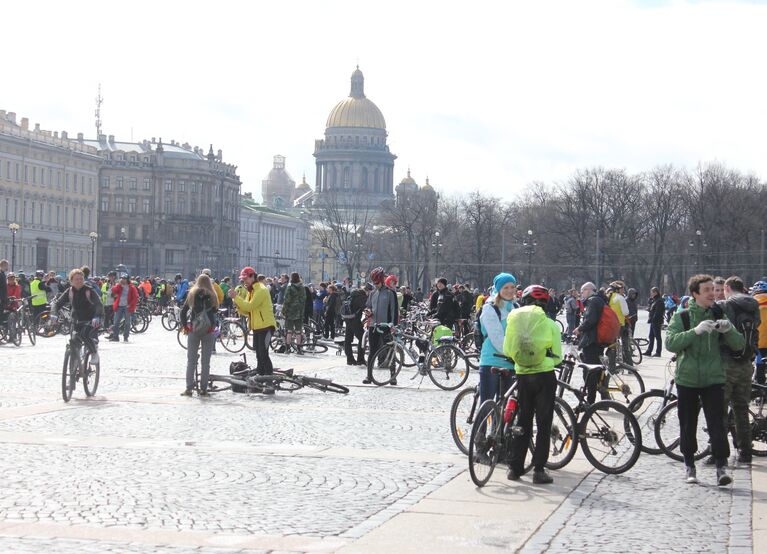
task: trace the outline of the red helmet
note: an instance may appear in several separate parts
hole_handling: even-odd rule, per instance
[[[256,273],[255,269],[249,266],[247,266],[241,270],[239,278],[242,279],[249,276],[255,278],[257,274]]]
[[[522,304],[529,305],[536,304],[542,306],[549,302],[550,296],[548,291],[545,287],[538,285],[530,285],[524,289],[521,298]]]
[[[398,284],[398,278],[394,275],[391,275],[387,276],[384,282],[385,286],[386,286],[390,288],[395,288]]]
[[[370,272],[370,279],[373,284],[379,284],[384,283],[385,279],[385,273],[383,267],[377,267]]]

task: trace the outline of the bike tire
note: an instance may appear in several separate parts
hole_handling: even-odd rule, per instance
[[[174,319],[176,318],[171,318],[167,312],[162,315],[161,321],[162,325],[166,330],[171,331],[176,330],[178,326],[178,322]]]
[[[659,447],[655,438],[655,423],[660,412],[675,396],[667,401],[665,391],[660,389],[652,389],[641,394],[634,398],[628,406],[629,410],[635,415],[640,426],[640,430],[642,434],[642,452],[652,455],[658,455],[662,453],[662,449]]]
[[[675,400],[664,407],[660,412],[656,421],[654,432],[656,442],[663,453],[677,461],[685,461],[680,449],[680,444],[678,412],[678,400]],[[700,425],[706,423],[700,413],[698,420],[697,441],[698,445],[698,449],[693,455],[695,461],[702,459],[710,453],[710,447],[708,443],[708,435]],[[701,445],[706,445],[702,448],[701,449]]]
[[[631,339],[630,347],[632,360],[632,365],[636,366],[642,363],[643,359],[643,352],[636,339]]]
[[[304,386],[325,392],[330,392],[342,394],[348,394],[350,390],[346,387],[328,380],[308,377],[303,377],[297,380],[301,381]]]
[[[390,384],[392,380],[397,378],[402,368],[405,355],[403,348],[393,343],[382,346],[375,355],[368,358],[368,372],[371,377],[372,382],[378,386],[384,386]]]
[[[478,386],[464,389],[458,393],[451,406],[450,415],[450,424],[451,434],[454,441],[459,450],[465,455],[469,454],[468,441],[470,437],[471,429],[477,409],[479,401]]]
[[[182,332],[182,328],[179,328],[177,332],[177,340],[180,346],[185,350],[187,349],[187,337],[188,336],[183,333]]]
[[[624,364],[617,367],[615,373],[611,373],[606,368],[605,372],[610,378],[608,386],[608,392],[612,400],[628,405],[635,397],[645,392],[645,387],[643,379],[637,370]]]
[[[462,351],[454,345],[450,344],[446,344],[438,347],[432,350],[426,360],[426,367],[431,381],[440,389],[448,391],[452,391],[456,390],[465,384],[469,375],[469,369],[468,364]]]
[[[620,474],[626,472],[634,466],[641,453],[642,438],[638,422],[627,406],[618,402],[609,400],[603,400],[592,404],[585,412],[579,424],[579,441],[584,454],[588,461],[597,469],[607,474]]]
[[[8,337],[9,341],[17,347],[21,345],[22,339],[22,333],[23,331],[19,323],[17,316],[13,313],[9,314],[6,324],[8,328]]]
[[[71,348],[67,345],[62,371],[62,396],[65,403],[69,402],[72,396],[74,389],[74,379],[72,378],[72,374],[76,369],[76,365],[74,361]]]
[[[228,352],[235,353],[239,353],[245,348],[247,332],[246,328],[240,322],[225,321],[221,329],[221,333],[219,336],[219,341]]]
[[[550,438],[549,458],[546,464],[547,469],[556,470],[561,469],[568,465],[572,460],[577,450],[578,441],[577,424],[575,415],[571,407],[559,397],[555,397],[554,410],[554,416],[552,420],[552,428]]]
[[[27,335],[31,344],[31,345],[35,346],[36,344],[36,340],[37,336],[34,329],[32,323],[27,323],[26,328]]]
[[[753,456],[762,457],[767,457],[767,420],[763,412],[764,408],[763,407],[757,414],[751,409],[749,409],[749,422],[751,427],[752,443],[751,451]]]
[[[85,359],[83,361],[83,373],[82,377],[84,390],[87,397],[91,397],[95,395],[97,391],[100,377],[100,364],[90,364],[91,352],[87,351],[85,355]]]
[[[640,348],[645,347],[649,345],[649,339],[645,338],[635,338],[633,339]]]
[[[500,454],[503,448],[502,429],[502,420],[500,408],[493,400],[487,400],[480,405],[472,429],[469,442],[469,471],[471,479],[477,487],[482,487],[489,481],[500,458]]]
[[[274,389],[276,390],[288,392],[293,392],[302,388],[304,388],[304,383],[291,377],[283,376],[283,377],[275,380],[273,384]]]

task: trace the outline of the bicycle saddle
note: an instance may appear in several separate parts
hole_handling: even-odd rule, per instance
[[[604,365],[598,364],[593,364],[579,363],[578,365],[580,368],[588,370],[589,372],[600,371],[604,369]]]
[[[447,337],[442,337],[437,340],[441,344],[454,342],[456,340],[454,336],[445,336]]]

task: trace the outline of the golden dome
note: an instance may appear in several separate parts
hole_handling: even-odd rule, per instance
[[[400,184],[407,185],[417,185],[416,181],[411,177],[410,168],[408,168],[407,175],[400,183]]]
[[[307,191],[311,189],[310,185],[306,182],[305,177],[305,173],[303,176],[302,182],[300,183],[296,186],[296,190],[301,191]]]
[[[364,95],[364,77],[358,66],[351,78],[351,90],[348,98],[338,103],[333,109],[328,118],[326,127],[357,127],[381,129],[386,129],[385,120],[379,108]]]
[[[421,188],[422,191],[434,191],[433,187],[429,184],[429,179],[427,176],[425,183]]]

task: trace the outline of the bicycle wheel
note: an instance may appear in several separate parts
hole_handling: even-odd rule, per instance
[[[14,313],[10,313],[6,322],[6,324],[8,331],[8,340],[16,346],[20,346],[22,339],[22,333],[23,331],[19,323],[17,315]]]
[[[161,321],[162,325],[166,330],[171,331],[175,330],[178,326],[178,321],[172,316],[167,312],[162,315]]]
[[[635,416],[639,424],[642,435],[642,452],[653,455],[657,455],[662,453],[661,447],[659,447],[655,438],[655,425],[660,412],[667,404],[671,399],[667,400],[665,391],[658,389],[653,389],[635,397],[627,407]]]
[[[71,398],[75,387],[76,379],[76,373],[78,360],[78,356],[72,352],[72,350],[68,344],[66,349],[62,371],[62,396],[64,401],[68,403]]]
[[[100,363],[92,364],[90,363],[92,354],[86,347],[82,368],[83,367],[82,376],[83,374],[83,386],[87,397],[95,395],[98,387],[100,374]]]
[[[451,434],[456,445],[463,454],[468,455],[468,442],[473,422],[479,399],[478,387],[466,388],[459,392],[452,404],[450,412],[450,424]]]
[[[752,447],[751,451],[754,456],[763,457],[767,456],[767,420],[764,413],[764,408],[763,406],[756,412],[749,408],[749,421],[751,426],[752,442]]]
[[[499,407],[493,400],[486,400],[479,408],[476,418],[472,427],[469,443],[469,472],[472,480],[477,487],[482,487],[488,482],[498,462],[503,448],[502,427],[502,419]]]
[[[325,379],[321,379],[309,377],[302,377],[300,380],[304,386],[324,392],[331,392],[343,394],[349,394],[349,389],[344,386]]]
[[[557,470],[566,466],[573,458],[577,450],[578,436],[576,432],[576,419],[571,407],[559,397],[555,397],[554,410],[550,438],[549,458],[546,464],[547,469]]]
[[[221,326],[221,332],[219,336],[219,340],[224,348],[231,353],[239,353],[245,348],[247,331],[243,325],[236,321],[225,321]]]
[[[30,342],[33,346],[36,345],[36,340],[37,336],[35,332],[34,326],[28,321],[25,328],[28,337]]]
[[[303,383],[291,377],[284,376],[273,381],[273,386],[275,390],[290,392],[298,390],[304,387]]]
[[[372,382],[379,386],[383,386],[389,384],[391,380],[396,378],[402,368],[405,355],[401,346],[394,344],[387,344],[380,348],[376,354],[368,358],[368,370],[372,378]]]
[[[677,406],[679,402],[675,400],[662,409],[658,415],[655,426],[654,433],[657,444],[663,453],[675,460],[680,461],[684,460],[683,456],[680,450],[680,430]],[[708,434],[704,427],[705,421],[703,414],[699,414],[697,432],[696,430],[697,449],[693,456],[696,461],[701,459],[710,453]]]
[[[142,334],[147,330],[149,323],[147,316],[143,313],[135,312],[131,317],[131,332],[135,334]]]
[[[633,338],[634,342],[641,348],[643,347],[647,347],[649,344],[649,339],[645,338]]]
[[[642,439],[638,421],[625,405],[618,402],[604,400],[591,405],[585,412],[579,424],[579,441],[585,456],[595,468],[607,474],[620,474],[630,469],[637,461],[641,452]]]
[[[605,372],[605,378],[609,377],[609,381],[607,389],[611,399],[618,402],[628,405],[634,398],[645,391],[644,382],[637,370],[620,364],[616,368],[614,373]]]
[[[433,349],[430,353],[426,361],[426,368],[430,378],[435,385],[441,389],[450,391],[455,390],[464,385],[468,378],[469,370],[467,363],[461,350],[452,344],[446,344]]]
[[[465,359],[468,366],[471,369],[477,370],[479,367],[479,358],[480,358],[479,354],[475,352],[476,353],[466,354]]]
[[[631,355],[632,361],[631,365],[635,366],[641,364],[643,359],[643,355],[642,350],[638,343],[636,339],[631,339],[630,346]]]
[[[177,332],[177,340],[179,344],[182,348],[186,350],[187,348],[187,335],[183,333],[182,334],[182,329],[180,326]]]

